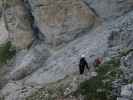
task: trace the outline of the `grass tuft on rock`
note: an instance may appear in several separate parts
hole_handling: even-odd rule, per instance
[[[133,52],[133,49],[125,48],[124,48],[120,51],[120,55],[121,57],[124,56],[128,55],[130,52]]]
[[[57,97],[63,97],[63,92],[64,94],[63,89],[64,88],[56,87],[52,87],[48,88],[42,88],[38,90],[31,95],[26,98],[25,100],[58,100]]]
[[[11,59],[16,53],[16,51],[14,47],[12,47],[11,42],[6,42],[5,44],[1,44],[0,47],[0,65],[8,63],[6,62]]]
[[[2,96],[0,96],[0,100],[4,100],[6,99]]]

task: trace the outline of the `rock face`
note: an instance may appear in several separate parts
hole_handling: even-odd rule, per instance
[[[133,27],[132,29],[133,25],[132,22],[133,24],[133,18],[130,16],[133,16],[133,13],[130,13],[128,17],[127,15],[123,20],[122,16],[117,22],[119,22],[119,24],[116,24],[116,23],[112,25],[113,31],[112,31],[110,36],[109,39],[109,47],[113,47],[128,48],[133,48]]]
[[[123,71],[124,75],[127,80],[132,81],[133,77],[133,73],[132,75],[133,71],[133,53],[132,52],[130,53],[126,56],[124,56],[121,60],[122,67],[121,65],[121,67]]]
[[[5,26],[4,20],[3,19],[3,15],[0,19],[0,44],[4,44],[8,39],[9,38],[8,35],[9,35],[7,30]]]
[[[49,46],[54,47],[58,46],[64,43],[66,43],[72,40],[79,35],[87,30],[89,30],[94,24],[96,20],[96,17],[92,11],[80,0],[51,0],[53,1],[45,0],[38,0],[40,1],[32,0],[28,0],[33,12],[32,12],[35,19],[35,21],[40,30],[44,35],[46,38],[46,42]]]
[[[28,51],[28,53],[24,55],[19,64],[16,60],[14,67],[15,66],[14,70],[12,72],[11,70],[10,77],[13,81],[14,80],[19,80],[24,78],[28,75],[35,71],[40,67],[42,66],[42,65],[50,55],[50,53],[46,47],[42,44],[38,45],[35,46],[35,47]],[[23,55],[19,55],[17,56],[21,56]]]
[[[121,88],[121,97],[120,97],[116,100],[132,100],[133,98],[133,84],[129,84],[124,86]]]
[[[12,40],[12,44],[13,44],[18,48],[25,48],[31,44],[32,42],[33,36],[32,36],[33,34],[31,26],[30,18],[28,14],[27,10],[24,5],[24,2],[21,0],[7,0],[7,2],[5,4],[5,12],[4,10],[5,19],[8,32],[9,31],[11,42]]]
[[[2,9],[3,11],[2,6],[2,1],[0,1],[0,44],[1,44],[5,43],[8,39],[8,32],[5,26],[4,18],[3,13]]]
[[[92,64],[96,57],[102,57],[106,55],[105,53],[111,50],[117,54],[117,50],[115,51],[116,48],[121,49],[125,48],[132,49],[133,47],[133,0],[6,0],[4,3],[3,17],[0,22],[0,41],[11,40],[12,44],[21,49],[18,51],[13,60],[11,66],[5,65],[9,69],[6,75],[8,80],[4,81],[5,86],[0,90],[0,96],[4,96],[5,100],[23,100],[33,92],[39,88],[46,86],[48,84],[61,81],[66,79],[66,77],[80,77],[79,75],[78,64],[81,54],[84,54],[91,68],[90,72],[94,71]],[[131,52],[120,61],[123,63],[123,72],[125,72],[125,77],[132,79],[133,75],[132,63],[133,57]],[[125,86],[121,85],[121,96],[132,92],[122,92],[127,90],[128,84],[124,85]],[[90,73],[85,73],[88,75],[83,75],[82,80],[86,77],[88,78],[92,77]],[[125,97],[123,98],[118,98],[118,100],[133,100]],[[38,37],[38,33],[41,35],[44,41],[40,41]],[[103,21],[102,23],[98,24],[97,23],[99,19]],[[75,86],[79,84],[80,80],[76,80],[77,84]],[[71,78],[67,78],[70,79],[69,83],[71,82]],[[28,49],[24,49],[28,47]],[[113,54],[108,57],[112,56]]]
[[[111,20],[123,15],[132,10],[133,10],[133,1],[131,0],[99,0],[101,1],[97,0],[82,0],[89,4],[91,8],[92,8],[96,11],[97,15],[98,15],[102,18],[106,20]]]

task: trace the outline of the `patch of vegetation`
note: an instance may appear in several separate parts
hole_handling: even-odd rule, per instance
[[[125,56],[131,52],[133,52],[133,49],[125,48],[120,51],[120,56],[122,56],[120,57]]]
[[[98,72],[98,75],[103,76],[108,72],[112,71],[110,70],[115,70],[119,68],[120,64],[120,58],[118,58],[112,57],[110,61],[105,62],[97,67],[96,71]]]
[[[53,98],[49,95],[48,91],[43,90],[39,90],[37,91],[30,96],[25,99],[26,100],[53,100],[55,98]]]
[[[11,42],[6,42],[8,43],[2,44],[0,46],[0,65],[8,63],[6,62],[11,59],[16,53],[16,51],[14,47],[12,47]]]
[[[92,78],[81,83],[78,90],[78,94],[82,94],[85,98],[85,100],[116,100],[116,99],[112,94],[112,82],[119,78],[122,73],[123,72],[119,69],[120,63],[120,58],[112,58],[111,60],[104,63],[98,66],[96,72],[97,70],[98,76],[94,77],[92,77]]]
[[[16,5],[17,4],[19,4],[17,3],[21,1],[15,0],[6,0],[4,1],[3,2],[3,6],[4,8],[8,8]]]
[[[5,100],[5,97],[4,96],[0,96],[0,100]]]
[[[84,82],[80,84],[80,89],[78,90],[81,94],[85,96],[85,100],[108,100],[108,97],[110,93],[111,92],[107,90],[112,88],[109,86],[111,85],[105,84],[103,83],[101,77],[93,77],[89,80],[85,81]]]
[[[72,83],[68,80],[70,80],[70,78],[71,77],[67,76],[63,79],[59,80],[58,81],[47,84],[46,86],[41,88],[42,89],[39,89],[31,94],[31,95],[25,98],[25,100],[64,100],[62,98],[66,97],[64,95],[66,88],[70,87],[69,86],[69,83]],[[64,83],[65,80],[65,85]],[[69,81],[66,81],[67,80]]]
[[[48,89],[44,88],[40,89],[32,94],[32,95],[26,98],[25,100],[57,100],[57,97],[63,97],[63,93],[64,93],[62,88],[56,87],[51,88],[53,87],[49,88],[46,88]]]

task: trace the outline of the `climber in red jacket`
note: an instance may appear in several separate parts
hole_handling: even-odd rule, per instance
[[[94,67],[96,67],[102,63],[103,59],[101,57],[97,57],[94,61],[94,65],[93,63]]]

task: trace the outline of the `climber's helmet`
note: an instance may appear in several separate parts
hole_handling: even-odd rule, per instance
[[[82,54],[81,57],[82,58],[84,58],[86,56]]]

